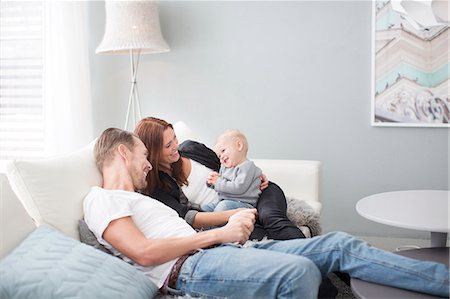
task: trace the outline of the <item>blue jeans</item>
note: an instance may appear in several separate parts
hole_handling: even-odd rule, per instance
[[[298,239],[279,241],[272,240],[254,243],[247,247],[231,244],[225,244],[215,248],[202,250],[187,259],[181,268],[177,283],[177,290],[168,289],[170,293],[178,295],[188,294],[193,297],[222,298],[317,298],[319,285],[323,276],[334,271],[346,272],[353,277],[372,282],[442,296],[449,296],[449,268],[445,265],[437,263],[412,259],[378,249],[345,233],[334,232],[308,239]]]
[[[201,209],[206,212],[214,212],[223,211],[240,208],[256,208],[251,205],[247,203],[236,200],[230,199],[223,199],[223,200],[212,202],[209,203],[201,206]]]

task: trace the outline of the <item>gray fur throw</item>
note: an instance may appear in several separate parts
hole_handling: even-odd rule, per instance
[[[310,229],[312,237],[321,234],[322,230],[320,220],[320,216],[306,201],[288,197],[286,198],[287,204],[287,215],[290,220],[298,227],[302,226],[306,226]]]

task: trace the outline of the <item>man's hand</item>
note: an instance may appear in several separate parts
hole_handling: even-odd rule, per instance
[[[221,234],[221,243],[234,242],[238,242],[242,244],[246,242],[250,235],[253,230],[257,212],[256,209],[245,209],[239,211],[231,216],[227,224],[223,227],[219,229]]]
[[[219,173],[215,172],[211,172],[208,176],[207,180],[207,184],[210,185],[215,185],[215,183],[216,183],[219,176],[220,176]]]
[[[269,184],[269,181],[266,175],[262,174],[260,177],[261,181],[260,190],[263,190],[267,188]]]

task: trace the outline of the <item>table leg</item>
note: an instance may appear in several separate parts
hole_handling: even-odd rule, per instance
[[[431,232],[431,247],[446,247],[447,237],[447,233],[437,232]]]

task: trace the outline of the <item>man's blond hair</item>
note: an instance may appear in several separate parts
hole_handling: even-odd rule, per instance
[[[104,131],[97,140],[94,149],[94,153],[95,157],[96,165],[100,172],[102,172],[104,167],[109,161],[113,157],[115,149],[121,144],[123,144],[129,148],[130,150],[134,148],[135,144],[135,139],[136,135],[130,132],[121,129],[115,128],[109,128]]]

